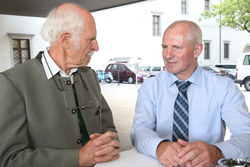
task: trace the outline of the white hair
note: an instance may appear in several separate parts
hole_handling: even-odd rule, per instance
[[[84,29],[84,18],[78,11],[76,6],[72,5],[68,8],[63,9],[65,10],[60,10],[54,9],[50,12],[44,24],[42,29],[41,34],[44,40],[51,42],[56,42],[59,35],[63,32],[67,32],[71,34],[72,35],[75,42],[75,45],[78,45],[80,38],[80,36]]]

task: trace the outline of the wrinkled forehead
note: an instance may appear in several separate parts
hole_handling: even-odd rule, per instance
[[[188,36],[188,27],[182,26],[177,26],[173,27],[167,28],[165,32],[164,33],[163,37],[163,41],[170,39],[174,39],[174,38],[176,39],[183,40],[187,38]]]
[[[86,19],[84,30],[84,33],[95,34],[96,34],[96,25],[94,19]]]

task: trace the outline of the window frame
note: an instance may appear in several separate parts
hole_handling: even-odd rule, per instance
[[[230,57],[230,41],[224,41],[223,50],[223,58],[225,59],[229,59]],[[226,49],[225,45],[227,45],[227,50],[224,49]],[[227,52],[227,56],[226,54]]]
[[[24,60],[23,62],[23,58],[22,51],[26,51],[28,52],[28,56],[26,62],[28,59],[29,61],[31,57],[30,50],[30,40],[28,39],[22,39],[12,38],[12,45],[15,39],[16,42],[17,40],[18,46],[17,48],[12,47],[13,51],[14,64],[15,66],[21,64],[25,62]],[[15,62],[15,58],[14,53],[16,50],[19,54],[19,58],[18,56],[19,61],[20,62],[16,64]],[[23,48],[21,46],[22,41],[26,41],[27,43],[27,47]]]
[[[210,0],[205,0],[204,2],[205,4],[204,5],[205,11],[210,11]],[[208,3],[207,4],[207,2],[208,2]]]
[[[204,41],[204,60],[210,60],[211,56],[210,58],[210,52],[211,48],[210,44],[211,46],[211,41]],[[208,44],[208,48],[207,50],[207,45],[205,44]],[[208,56],[207,57],[207,55],[208,55]]]
[[[188,0],[181,0],[181,14],[186,15],[188,14]]]
[[[162,13],[158,12],[151,12],[152,14],[152,35],[155,36],[161,36],[161,17]],[[154,18],[157,17],[158,17],[158,22],[156,22]],[[156,27],[158,28],[156,29],[155,27]],[[156,26],[154,25],[158,25]]]
[[[29,41],[28,46],[29,44],[29,57],[30,55],[29,59],[32,59],[32,54],[33,56],[32,49],[33,51],[32,46],[32,39],[34,36],[34,34],[20,34],[8,33],[10,44],[10,55],[11,63],[11,67],[14,67],[15,65],[14,55],[13,50],[14,49],[13,46],[13,39],[17,39],[21,40],[19,39],[27,40]]]

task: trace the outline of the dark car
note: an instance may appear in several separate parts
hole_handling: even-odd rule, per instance
[[[136,75],[134,71],[136,71],[133,69],[135,69],[133,64],[117,63],[112,63],[108,65],[105,70],[105,73],[110,72],[111,72],[114,80],[121,82],[126,81],[131,84],[135,82],[136,80]],[[137,81],[139,82],[143,82],[143,77],[141,75],[137,75]]]

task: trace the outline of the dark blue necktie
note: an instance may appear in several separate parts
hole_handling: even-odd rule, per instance
[[[175,82],[179,90],[179,92],[174,105],[173,128],[173,134],[172,138],[173,142],[176,142],[179,138],[184,140],[188,142],[189,136],[188,137],[189,132],[188,127],[189,123],[188,106],[188,102],[187,93],[186,93],[188,88],[191,83],[190,81],[184,82],[177,81]]]

